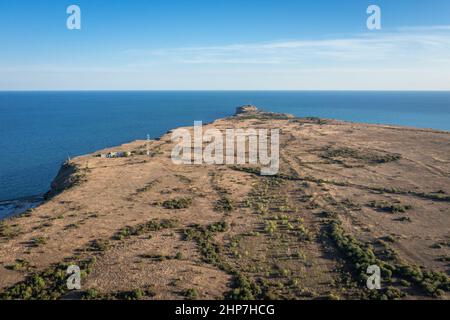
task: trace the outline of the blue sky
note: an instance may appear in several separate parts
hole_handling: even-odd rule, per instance
[[[27,1],[23,0],[0,0],[0,90],[159,90],[163,89],[260,90],[450,90],[450,0],[372,0],[321,0],[311,1],[289,0],[157,0],[110,0],[52,0]],[[371,4],[380,5],[382,12],[382,31],[369,31],[366,26],[366,8]],[[66,26],[66,8],[72,4],[80,5],[82,15],[82,30],[68,30]]]

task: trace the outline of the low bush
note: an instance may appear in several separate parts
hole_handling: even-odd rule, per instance
[[[225,212],[229,212],[234,210],[234,205],[232,201],[232,200],[225,196],[223,196],[215,203],[214,208],[215,211]]]
[[[396,213],[403,213],[411,209],[413,207],[409,205],[404,205],[400,203],[395,203],[391,204],[385,201],[371,201],[368,205],[373,208],[386,212],[395,214]]]
[[[187,298],[191,300],[195,300],[199,298],[199,294],[197,290],[198,289],[193,288],[189,288],[183,292],[183,295]]]
[[[58,299],[68,292],[67,283],[67,276],[66,272],[69,264],[65,263],[61,263],[51,267],[46,270],[39,273],[35,273],[30,275],[23,281],[8,288],[0,294],[0,299],[7,300],[51,300]],[[92,266],[96,259],[92,258],[85,260],[76,262],[75,264],[79,266],[82,271],[80,276],[84,277],[91,272]]]
[[[122,240],[128,238],[132,236],[138,236],[149,232],[156,231],[163,229],[174,228],[177,224],[177,220],[164,220],[160,221],[152,220],[146,223],[133,226],[128,226],[121,229],[113,236],[113,240]]]
[[[13,226],[8,223],[4,221],[0,221],[0,238],[8,239],[12,239],[19,235],[20,233],[20,228],[17,226]]]
[[[38,237],[33,237],[30,241],[30,246],[34,247],[38,247],[42,245],[46,244],[47,241],[45,237],[40,236]]]
[[[173,199],[167,200],[162,203],[162,206],[166,209],[174,209],[176,210],[188,208],[192,203],[192,200],[188,198],[181,198],[177,199]]]

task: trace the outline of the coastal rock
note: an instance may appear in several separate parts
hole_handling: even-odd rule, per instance
[[[59,170],[57,175],[51,184],[50,189],[43,197],[47,200],[68,189],[76,184],[80,182],[81,178],[76,164],[69,161],[66,161]]]
[[[250,113],[254,113],[259,111],[257,107],[253,105],[245,105],[236,108],[236,112],[235,114],[237,115]]]

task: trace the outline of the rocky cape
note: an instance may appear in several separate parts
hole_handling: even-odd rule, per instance
[[[450,136],[449,132],[382,125],[373,125],[314,118],[297,118],[291,115],[263,112],[252,106],[239,107],[236,115],[206,124],[204,128],[251,128],[280,129],[280,172],[275,176],[261,177],[257,166],[239,165],[174,165],[170,157],[173,146],[170,133],[149,142],[141,140],[71,159],[63,165],[43,204],[20,215],[3,221],[0,225],[0,299],[48,299],[71,298],[102,299],[326,299],[447,299],[449,290],[448,267],[450,236]],[[79,265],[83,272],[82,289],[74,292],[65,288],[65,271],[69,263]],[[370,291],[366,286],[368,265],[379,265],[382,275],[382,290]],[[123,151],[132,153],[128,157],[104,158],[100,154]]]

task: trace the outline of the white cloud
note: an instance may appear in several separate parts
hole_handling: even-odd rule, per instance
[[[146,57],[150,60],[157,60],[169,63],[192,64],[275,64],[313,64],[319,66],[323,64],[337,66],[350,66],[356,63],[397,63],[403,65],[410,63],[432,63],[438,61],[446,61],[450,55],[450,26],[433,26],[431,27],[407,27],[389,32],[372,32],[346,38],[333,39],[276,41],[263,43],[247,43],[216,46],[185,47],[148,50],[132,50],[133,55],[137,56]]]
[[[431,26],[427,27],[405,27],[400,29],[371,32],[347,37],[310,40],[284,40],[259,43],[237,43],[228,45],[129,50],[118,55],[114,53],[102,57],[101,63],[89,65],[8,65],[0,66],[0,89],[126,89],[153,90],[172,89],[189,90],[193,89],[266,90],[432,90],[450,90],[450,26]]]

